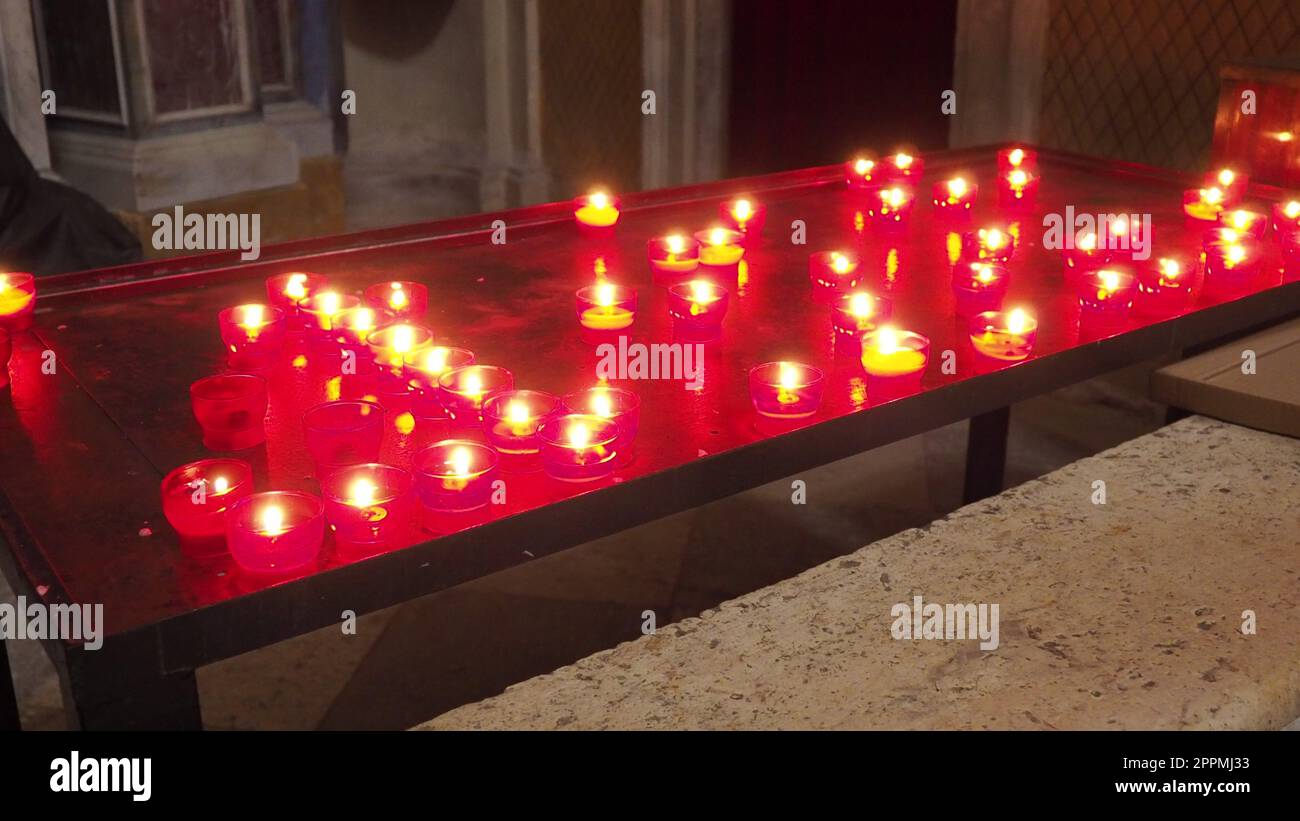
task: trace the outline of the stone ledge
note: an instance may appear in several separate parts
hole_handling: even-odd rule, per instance
[[[1193,417],[963,509],[925,528],[910,530],[642,638],[510,688],[500,696],[450,711],[418,729],[774,729],[939,728],[974,729],[1279,728],[1300,713],[1300,441]],[[1000,647],[985,653],[972,641],[899,641],[890,637],[891,607],[916,595],[931,603],[982,602],[1000,604]],[[1249,608],[1257,613],[1258,635],[1241,635],[1241,613]],[[1107,505],[1091,504],[1092,482],[1106,481]]]

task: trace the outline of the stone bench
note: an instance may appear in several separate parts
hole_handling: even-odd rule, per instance
[[[1279,728],[1300,715],[1300,441],[1194,416],[956,512],[925,528],[907,531],[634,641],[510,688],[499,696],[447,712],[418,729],[867,728]],[[891,636],[895,605],[913,604],[915,595],[931,604],[982,603],[999,605],[999,646],[985,652],[977,640],[897,640]],[[1243,635],[1243,611],[1254,611],[1257,633]],[[1093,503],[1099,480],[1105,483],[1105,504]]]

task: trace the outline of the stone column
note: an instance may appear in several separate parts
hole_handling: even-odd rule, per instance
[[[1038,138],[1046,39],[1051,9],[1050,0],[959,0],[954,65],[954,84],[957,95],[957,111],[950,126],[950,146],[954,148],[1019,140],[1034,143]]]
[[[0,110],[19,144],[39,173],[53,177],[45,118],[42,109],[40,73],[30,4],[24,2],[0,2]]]
[[[537,0],[483,0],[484,26],[486,149],[480,184],[481,209],[492,210],[546,201],[550,181],[542,155],[540,73]]]

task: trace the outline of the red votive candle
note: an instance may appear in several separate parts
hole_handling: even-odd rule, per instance
[[[689,282],[675,284],[668,289],[668,311],[673,324],[674,336],[681,341],[692,342],[708,342],[716,340],[720,336],[722,322],[728,309],[729,293],[722,285],[704,280],[693,280]]]
[[[1249,175],[1229,167],[1225,167],[1208,174],[1205,179],[1205,187],[1218,187],[1223,193],[1225,207],[1232,207],[1244,197],[1249,181]]]
[[[1138,293],[1134,305],[1135,310],[1150,315],[1170,315],[1182,312],[1190,305],[1194,280],[1194,266],[1183,259],[1172,257],[1161,257],[1141,266],[1138,270],[1137,289]]]
[[[1039,182],[1037,175],[1024,168],[1014,168],[999,176],[999,203],[1004,207],[1012,207],[1032,203],[1038,188]]]
[[[824,374],[819,368],[795,362],[778,361],[760,364],[749,371],[749,387],[752,402],[757,413],[762,416],[780,419],[796,419],[811,416],[819,409],[824,391]]]
[[[930,350],[930,339],[920,334],[908,331],[899,331],[887,325],[863,334],[861,343],[862,351],[861,359],[866,376],[868,398],[873,402],[886,401],[919,392],[922,384]]]
[[[406,470],[377,463],[368,463],[340,469],[320,481],[326,517],[338,540],[351,544],[389,544],[394,536],[407,526],[410,516],[412,477]]]
[[[599,283],[579,289],[575,294],[577,316],[585,340],[595,343],[606,341],[610,335],[630,327],[634,322],[637,306],[637,295],[635,289],[621,286],[608,282]]]
[[[745,246],[754,247],[759,243],[766,218],[766,206],[748,197],[742,197],[721,203],[719,210],[722,221],[727,227],[740,233],[743,237],[742,242]]]
[[[325,289],[327,285],[327,279],[322,275],[306,272],[288,272],[267,278],[265,282],[268,304],[284,310],[289,332],[300,332],[305,329],[305,322],[299,310],[299,303]]]
[[[224,451],[242,450],[262,443],[265,439],[264,421],[268,406],[267,385],[262,377],[250,374],[221,374],[203,378],[191,384],[190,391],[193,412],[203,431],[203,444],[211,450]]]
[[[0,326],[0,389],[8,388],[10,380],[8,366],[12,353],[12,344],[9,332]]]
[[[1186,215],[1194,220],[1215,222],[1224,209],[1227,199],[1223,189],[1217,186],[1212,186],[1205,188],[1186,189],[1183,194],[1183,209]]]
[[[1260,271],[1262,256],[1258,241],[1251,235],[1238,233],[1235,229],[1221,228],[1207,232],[1204,245],[1205,263],[1205,288],[1212,293],[1235,293],[1247,287]]]
[[[404,358],[404,376],[409,390],[412,415],[418,419],[443,419],[447,416],[438,395],[438,379],[449,370],[475,364],[475,354],[465,348],[442,346],[432,346],[408,353]]]
[[[612,231],[620,216],[620,200],[604,192],[595,192],[575,198],[573,205],[575,220],[582,232],[600,235]]]
[[[972,232],[963,232],[962,239],[961,260],[968,262],[990,262],[1005,263],[1009,261],[1016,248],[1015,236],[1008,230],[998,227],[985,227]]]
[[[476,425],[481,421],[482,405],[485,399],[495,393],[512,390],[514,386],[513,374],[507,369],[495,366],[476,364],[447,370],[438,379],[438,396],[441,404],[453,420],[466,425]]]
[[[502,466],[507,469],[525,470],[537,468],[536,457],[540,448],[538,428],[561,410],[560,398],[548,393],[529,390],[511,390],[497,393],[485,399],[482,405],[483,426],[486,437],[502,456]]]
[[[1234,230],[1243,235],[1247,234],[1251,235],[1256,239],[1263,239],[1269,220],[1268,216],[1264,213],[1242,208],[1221,211],[1218,220],[1220,226]]]
[[[343,467],[375,462],[378,457],[383,435],[385,411],[378,403],[361,400],[338,400],[316,405],[303,414],[306,447],[313,460],[316,476],[325,477]]]
[[[25,272],[0,272],[0,327],[12,333],[25,330],[31,325],[36,299],[36,288],[33,274]]]
[[[246,572],[258,574],[287,574],[305,567],[314,562],[320,551],[325,529],[324,506],[319,498],[310,494],[293,491],[274,491],[249,495],[230,507],[226,515],[227,541],[231,555],[238,566]]]
[[[334,318],[345,311],[359,307],[361,301],[356,295],[342,294],[332,291],[325,291],[313,295],[300,301],[298,307],[308,333],[313,340],[334,345],[332,334]]]
[[[1104,266],[1112,260],[1112,253],[1098,242],[1096,232],[1089,231],[1073,239],[1071,246],[1060,249],[1068,278],[1076,277],[1084,272],[1096,270]]]
[[[611,420],[618,425],[619,433],[614,446],[616,454],[615,461],[617,465],[627,465],[634,457],[635,440],[639,429],[640,399],[633,392],[615,387],[598,386],[564,396],[563,407],[566,414],[588,414]]]
[[[413,458],[417,494],[423,506],[432,511],[448,513],[466,512],[484,507],[489,501],[498,466],[498,455],[492,448],[479,442],[452,439],[438,442],[418,452]]]
[[[915,197],[912,188],[904,185],[894,185],[879,190],[877,198],[868,210],[870,216],[876,226],[883,229],[900,228],[904,226],[912,209]]]
[[[976,356],[977,371],[985,372],[1028,359],[1034,347],[1038,331],[1038,321],[1021,309],[1017,308],[1008,312],[998,311],[981,312],[970,319],[969,337]]]
[[[937,213],[957,217],[967,217],[976,200],[978,193],[978,185],[968,181],[963,177],[958,176],[948,180],[935,183],[932,190],[932,199]]]
[[[745,253],[744,237],[740,232],[730,229],[716,227],[694,233],[694,237],[700,245],[699,254],[699,262],[706,270],[699,273],[707,273],[718,278],[733,278],[738,265]]]
[[[616,455],[615,445],[619,436],[619,426],[614,421],[591,414],[568,414],[550,418],[538,431],[543,468],[549,476],[561,480],[575,482],[591,481],[608,476],[614,470]]]
[[[392,315],[385,311],[364,306],[343,310],[334,315],[331,321],[332,326],[331,337],[338,347],[340,354],[350,350],[357,359],[357,374],[373,372],[374,359],[367,344],[370,334],[382,327],[391,323]]]
[[[900,182],[913,183],[921,178],[923,171],[923,159],[918,155],[903,151],[899,151],[885,158],[883,163],[885,176],[890,183],[896,183]]]
[[[851,340],[857,342],[864,332],[872,330],[889,319],[892,313],[892,301],[888,297],[875,295],[864,291],[854,291],[840,296],[831,306],[832,323],[837,339]]]
[[[677,233],[647,241],[647,256],[656,282],[670,281],[694,272],[700,264],[700,241]]]
[[[1037,152],[1018,146],[1013,146],[999,151],[997,157],[997,166],[999,175],[1004,176],[1015,169],[1021,169],[1037,175]]]
[[[1124,319],[1134,299],[1135,291],[1135,277],[1127,271],[1109,267],[1082,273],[1078,284],[1077,293],[1081,311],[1081,317],[1086,321],[1116,321]]]
[[[407,382],[404,376],[404,362],[407,354],[432,347],[433,333],[428,328],[404,322],[399,322],[373,331],[368,335],[367,346],[379,370],[381,390],[387,393],[404,393],[407,389]]]
[[[964,272],[961,264],[955,268],[951,283],[955,299],[955,313],[961,317],[969,317],[984,312],[1000,310],[1009,284],[1009,275],[1006,269],[1000,265],[983,262],[977,262],[968,264]]]
[[[286,334],[285,312],[280,308],[258,304],[246,304],[222,310],[218,316],[220,334],[228,352],[228,362],[231,368],[239,370],[263,370],[274,365],[284,345]]]
[[[428,288],[421,283],[410,281],[390,281],[373,284],[364,290],[365,302],[374,309],[387,312],[397,319],[419,319],[426,313],[428,302]]]
[[[861,269],[861,259],[857,254],[834,251],[821,251],[810,254],[808,266],[809,276],[815,298],[823,302],[832,303],[843,295],[858,288],[864,275]]]
[[[217,458],[201,460],[180,466],[166,475],[160,485],[161,500],[165,518],[183,539],[203,541],[221,538],[226,534],[225,515],[229,507],[253,491],[253,476],[251,466],[243,460]]]
[[[1300,200],[1291,199],[1285,202],[1273,203],[1271,210],[1275,236],[1280,240],[1284,239],[1290,231],[1300,229]]]
[[[873,156],[863,155],[846,162],[844,169],[846,184],[851,190],[864,191],[871,190],[878,186],[883,169]]]

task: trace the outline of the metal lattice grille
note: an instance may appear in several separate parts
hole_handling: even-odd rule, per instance
[[[1054,0],[1049,28],[1040,131],[1042,144],[1112,158],[1188,170],[1201,168],[1208,159],[1219,87],[1218,68],[1225,61],[1273,59],[1284,56],[1300,56],[1300,3],[1295,0]]]

